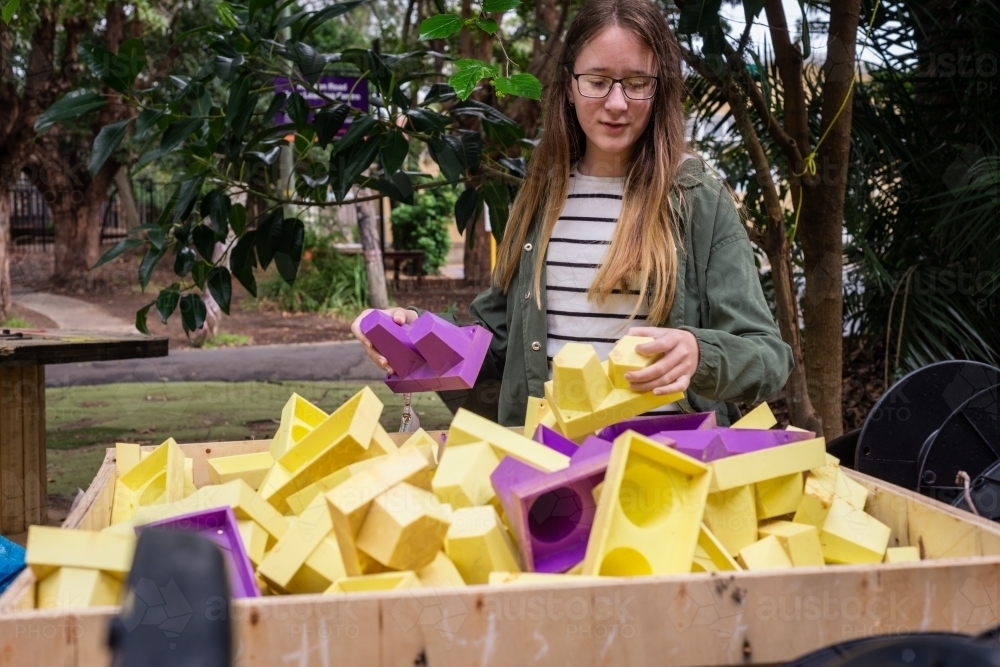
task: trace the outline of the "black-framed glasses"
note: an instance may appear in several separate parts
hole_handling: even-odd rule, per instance
[[[609,94],[615,83],[619,83],[626,97],[633,100],[644,100],[652,98],[656,91],[658,77],[652,76],[635,76],[618,79],[607,76],[592,74],[575,74],[571,74],[576,81],[579,93],[584,97],[593,98],[604,98]]]

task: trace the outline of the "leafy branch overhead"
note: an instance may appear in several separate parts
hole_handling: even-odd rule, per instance
[[[285,0],[218,2],[214,22],[188,35],[190,51],[202,54],[200,69],[188,75],[171,75],[154,89],[135,86],[149,63],[142,39],[128,39],[115,54],[91,43],[79,48],[79,58],[100,83],[100,88],[71,91],[39,117],[34,131],[42,134],[54,124],[98,112],[108,103],[108,89],[135,111],[129,117],[100,128],[88,166],[92,174],[125,145],[134,146],[134,172],[169,157],[177,165],[171,198],[156,223],[140,225],[99,260],[98,267],[133,249],[146,250],[139,268],[139,285],[145,290],[157,265],[167,258],[177,279],[137,314],[137,327],[143,332],[151,310],[165,323],[177,310],[188,333],[203,324],[206,310],[198,293],[209,293],[225,313],[230,309],[233,279],[256,295],[258,273],[273,265],[285,282],[295,281],[303,252],[304,224],[298,215],[306,209],[354,204],[362,187],[399,202],[412,203],[415,192],[444,185],[465,184],[454,209],[460,231],[488,202],[494,235],[502,235],[514,184],[524,175],[525,158],[519,156],[533,147],[518,124],[493,107],[468,97],[484,78],[501,94],[539,99],[542,85],[531,74],[510,71],[510,62],[494,64],[452,57],[423,47],[398,54],[358,48],[324,54],[311,38],[321,25],[347,13],[365,1],[353,0],[287,14]],[[499,14],[517,6],[520,0],[487,0],[476,17],[465,21],[447,13],[429,18],[420,26],[420,39],[441,39],[466,28],[500,38]],[[417,147],[425,149],[440,168],[440,178],[407,168],[407,156]],[[455,121],[465,115],[478,119],[479,130],[460,129]],[[443,61],[454,69],[448,83],[433,65]],[[291,155],[293,179],[283,169],[282,150]],[[18,2],[7,0],[5,11]]]

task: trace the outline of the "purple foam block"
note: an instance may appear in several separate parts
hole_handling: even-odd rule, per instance
[[[613,447],[613,443],[592,435],[587,437],[584,441],[571,456],[571,464],[579,463],[587,459],[595,458],[604,460],[605,467],[610,457],[611,451]]]
[[[612,441],[627,430],[632,430],[642,435],[649,436],[662,431],[673,431],[696,430],[716,427],[716,412],[705,412],[701,413],[658,415],[632,418],[601,429],[597,435],[604,440]]]
[[[430,313],[424,313],[413,323],[410,332],[411,340],[415,348],[437,374],[443,374],[460,363],[468,356],[471,340],[460,328]]]
[[[536,429],[532,437],[534,441],[558,452],[571,457],[578,451],[579,447],[576,443],[548,427],[540,424]]]
[[[487,329],[478,326],[458,327],[448,324],[468,340],[467,353],[460,362],[443,373],[439,373],[428,363],[418,366],[409,375],[402,377],[396,374],[387,377],[386,384],[395,393],[427,391],[439,391],[470,388],[474,385],[489,349],[492,335]],[[424,317],[431,314],[425,313]]]
[[[407,376],[415,369],[425,363],[423,358],[412,344],[409,332],[411,325],[397,325],[392,317],[381,311],[374,310],[363,318],[360,324],[361,331],[371,342],[376,350],[385,357],[395,374],[401,377]]]
[[[699,460],[707,462],[734,455],[752,452],[772,447],[815,438],[814,433],[777,430],[757,430],[720,428],[697,431],[665,431],[652,435],[652,439],[668,444],[672,441],[676,449]]]
[[[253,568],[248,557],[237,526],[235,515],[230,507],[221,507],[189,513],[136,527],[136,533],[151,527],[195,533],[213,541],[222,551],[229,575],[231,594],[233,598],[259,597],[260,593],[255,581]]]
[[[525,465],[504,465],[510,458],[505,459],[490,478],[515,534],[525,567],[528,571],[553,573],[565,572],[583,560],[597,505],[593,499],[593,488],[604,479],[608,458],[592,455],[572,464],[567,468],[553,473],[543,473]]]
[[[653,434],[649,437],[653,440],[659,442],[700,461],[706,462],[722,458],[727,455],[722,440],[714,430],[698,431],[667,431]]]

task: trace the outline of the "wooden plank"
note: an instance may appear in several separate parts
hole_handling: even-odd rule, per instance
[[[0,533],[5,534],[21,533],[25,531],[25,502],[23,428],[21,408],[22,372],[21,367],[0,367]]]
[[[24,391],[21,395],[23,455],[24,465],[25,525],[42,524],[46,522],[47,492],[47,479],[45,447],[46,445],[44,423],[44,366],[25,366],[21,368]]]
[[[10,331],[24,334],[23,338],[0,337],[0,366],[20,366],[86,362],[167,356],[169,343],[168,338],[133,334],[115,334],[104,332],[61,330],[15,330]]]

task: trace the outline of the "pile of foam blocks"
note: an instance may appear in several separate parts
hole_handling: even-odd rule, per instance
[[[282,411],[279,428],[265,451],[206,459],[211,484],[194,488],[193,462],[172,439],[147,452],[135,444],[117,444],[117,472],[109,526],[100,532],[31,526],[25,559],[37,578],[36,607],[59,608],[118,604],[139,532],[151,527],[193,531],[217,542],[227,559],[233,597],[287,594],[350,594],[408,588],[571,581],[589,577],[700,573],[919,560],[915,547],[889,547],[890,529],[865,512],[867,489],[843,473],[820,437],[793,427],[781,431],[765,403],[728,428],[716,426],[715,413],[638,416],[682,397],[632,391],[624,374],[656,361],[634,350],[648,338],[624,337],[603,362],[589,345],[570,343],[553,359],[552,381],[545,383],[545,398],[528,398],[524,435],[465,410],[458,410],[448,430],[437,438],[419,429],[398,447],[380,423],[384,406],[368,386],[330,413],[293,393]],[[482,363],[490,338],[477,327],[459,328],[429,314],[404,327],[376,314],[366,325],[372,341],[394,368],[386,383],[399,390],[470,387]]]

